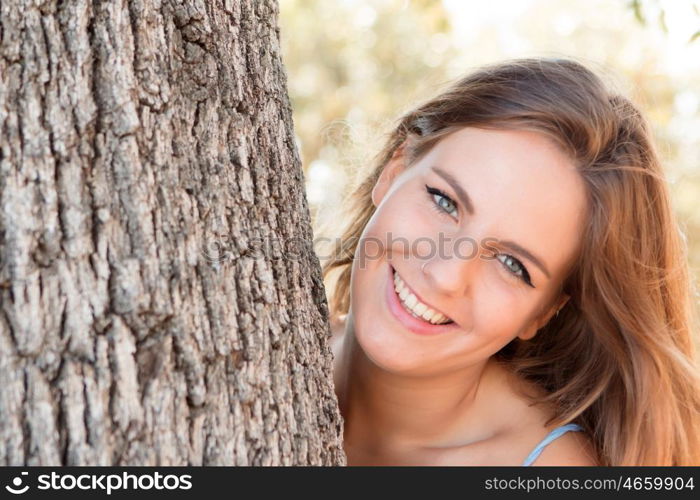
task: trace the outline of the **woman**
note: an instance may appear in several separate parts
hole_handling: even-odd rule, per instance
[[[628,99],[610,92],[596,75],[576,61],[557,59],[521,59],[485,67],[455,82],[445,91],[402,116],[377,159],[374,169],[352,193],[347,226],[324,268],[324,278],[338,272],[330,298],[336,391],[345,422],[344,439],[349,465],[700,465],[700,392],[691,326],[693,313],[684,240],[671,209],[667,185],[646,121]]]

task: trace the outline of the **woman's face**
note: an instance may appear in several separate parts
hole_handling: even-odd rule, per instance
[[[558,291],[578,252],[586,208],[584,184],[571,161],[544,135],[525,130],[489,130],[465,127],[443,138],[419,161],[406,169],[400,150],[385,167],[371,196],[377,209],[364,230],[352,268],[351,299],[355,335],[364,352],[375,364],[389,371],[408,374],[437,374],[481,363],[517,336],[528,341],[568,298]],[[412,315],[419,314],[435,322],[453,321],[440,327]],[[431,317],[425,306],[442,315]]]

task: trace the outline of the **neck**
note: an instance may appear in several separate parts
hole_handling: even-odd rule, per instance
[[[484,392],[487,378],[486,374],[491,372],[491,363],[484,362],[461,370],[437,375],[411,376],[389,372],[374,364],[366,355],[356,341],[350,316],[342,341],[336,352],[335,383],[341,410],[345,421],[344,438],[346,446],[359,447],[374,453],[379,453],[431,446],[455,446],[460,443],[480,441],[493,433],[483,425],[487,421],[479,395]]]

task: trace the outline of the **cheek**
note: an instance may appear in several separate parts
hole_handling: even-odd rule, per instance
[[[376,284],[375,272],[381,272],[380,278],[383,278],[384,269],[393,259],[402,259],[407,264],[411,265],[420,263],[411,261],[429,254],[430,241],[434,239],[435,230],[426,216],[414,208],[415,203],[410,200],[404,200],[397,194],[381,205],[367,224],[360,238],[357,249],[351,277],[357,281],[357,286],[354,287],[360,300],[367,290]]]
[[[473,283],[469,299],[473,320],[474,332],[479,335],[494,337],[507,337],[515,332],[516,327],[524,318],[523,298],[518,296],[512,285],[506,281],[497,267],[499,263],[492,261],[481,261],[482,271],[479,275],[479,279]]]
[[[438,214],[431,210],[426,201],[416,196],[409,196],[401,197],[397,195],[381,207],[381,211],[377,212],[368,224],[365,233],[366,240],[372,244],[366,248],[376,247],[379,242],[394,255],[399,254],[407,258],[419,258],[434,257],[438,255],[438,243],[440,233],[449,237],[455,229]]]
[[[480,286],[467,300],[470,310],[466,317],[469,322],[462,336],[455,343],[441,346],[440,352],[436,353],[432,363],[441,365],[441,369],[450,371],[482,361],[494,355],[514,339],[530,322],[530,317],[525,306],[521,303],[510,293],[505,292],[502,286],[492,284]]]
[[[479,260],[478,264],[472,269],[470,275],[473,281],[469,284],[467,295],[465,299],[464,320],[465,334],[474,337],[474,345],[479,345],[483,352],[491,354],[495,353],[512,340],[525,328],[532,322],[532,299],[519,283],[513,283],[511,278],[505,275],[505,270],[499,269],[500,263],[494,260]]]

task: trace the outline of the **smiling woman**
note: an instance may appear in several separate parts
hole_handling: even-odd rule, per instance
[[[330,294],[336,391],[345,421],[344,440],[349,464],[498,465],[700,465],[700,389],[692,342],[690,292],[685,247],[670,206],[666,182],[645,120],[626,98],[611,93],[594,73],[575,61],[562,59],[520,59],[485,67],[455,82],[450,88],[401,117],[370,174],[352,194],[345,231],[323,270],[325,279],[338,272]]]

